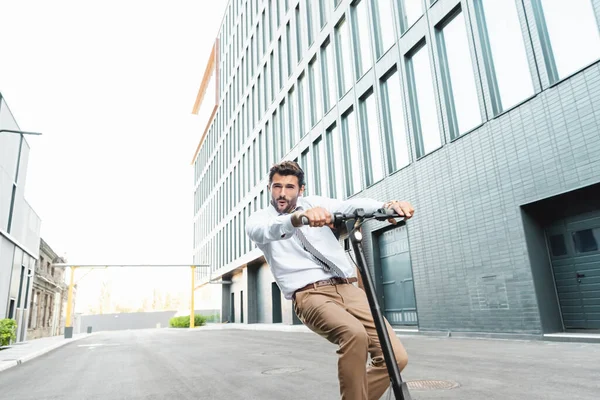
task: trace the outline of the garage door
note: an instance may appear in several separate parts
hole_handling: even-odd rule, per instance
[[[563,220],[546,229],[546,234],[556,287],[562,314],[565,329],[600,329],[600,212]]]
[[[384,299],[384,310],[385,316],[392,325],[418,325],[416,302],[413,280],[412,268],[410,258],[408,239],[406,227],[402,226],[385,232],[379,238],[380,261]]]

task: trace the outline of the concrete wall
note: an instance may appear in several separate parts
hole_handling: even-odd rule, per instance
[[[10,306],[12,298],[16,304],[12,308],[12,317],[17,321],[17,341],[23,341],[27,339],[27,326],[35,261],[39,256],[39,251],[41,220],[27,202],[24,196],[30,147],[26,139],[22,139],[20,134],[1,132],[0,137],[0,319],[7,318],[11,313]],[[1,94],[0,95],[0,129],[19,130],[19,127]]]

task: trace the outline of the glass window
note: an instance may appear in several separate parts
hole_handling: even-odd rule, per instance
[[[306,113],[304,101],[305,101],[304,91],[305,81],[305,75],[304,73],[298,78],[298,82],[297,99],[296,106],[298,114],[298,129],[300,137],[303,137],[306,132],[305,115]]]
[[[273,39],[273,34],[274,28],[273,30],[274,22],[274,11],[278,0],[271,0],[270,6],[268,7],[269,9],[269,41],[270,43]]]
[[[382,108],[383,120],[387,152],[388,170],[389,174],[409,164],[409,152],[404,114],[404,103],[400,83],[400,74],[395,70],[381,85]]]
[[[349,156],[344,157],[345,165],[344,171],[347,171],[346,196],[350,196],[362,190],[362,184],[361,175],[362,167],[360,161],[360,147],[354,112],[350,111],[342,117],[342,122],[344,154],[349,155]]]
[[[306,23],[307,39],[308,47],[309,47],[313,44],[314,40],[314,36],[313,31],[315,23],[315,22],[312,17],[313,14],[312,9],[314,6],[312,1],[306,1]]]
[[[272,103],[274,99],[275,91],[276,93],[275,84],[275,75],[274,68],[276,67],[274,61],[274,54],[275,53],[271,52],[270,57],[270,62],[269,66],[270,72],[270,83],[271,85],[269,93],[270,93],[270,102],[268,103]]]
[[[288,116],[287,114],[288,122],[288,133],[289,139],[288,152],[299,141],[297,125],[299,123],[295,117],[294,110],[295,90],[293,86],[288,93],[288,99],[287,103],[288,107]]]
[[[305,188],[304,195],[308,195],[312,194],[314,189],[313,185],[312,168],[309,164],[310,162],[309,153],[309,149],[306,149],[301,155],[300,163],[303,170],[305,174]]]
[[[383,167],[380,136],[377,111],[375,101],[375,97],[372,91],[366,98],[362,99],[360,103],[361,109],[361,125],[364,159],[366,168],[364,168],[367,187],[383,178]]]
[[[579,253],[594,252],[599,250],[600,236],[600,228],[592,228],[578,231],[572,233],[576,252]]]
[[[450,128],[452,137],[457,137],[474,128],[482,122],[476,89],[474,65],[470,53],[465,22],[463,13],[461,11],[445,25],[439,32],[440,53],[442,54],[444,72],[443,77]]]
[[[271,142],[272,144],[272,135],[271,126],[268,121],[265,125],[265,139],[264,143],[266,168],[263,170],[267,174],[270,169],[271,165],[273,162]]]
[[[433,84],[433,76],[429,61],[428,46],[425,44],[410,57],[407,64],[410,87],[411,103],[417,152],[417,156],[420,157],[433,151],[441,146],[441,136],[440,134],[435,95]]]
[[[335,79],[335,75],[333,53],[331,42],[328,41],[321,50],[321,62],[323,82],[323,92],[324,112],[326,113],[332,108],[336,101]]]
[[[344,18],[338,25],[335,32],[336,38],[338,81],[339,90],[338,95],[340,98],[351,88],[353,83],[352,66],[352,58],[350,44],[350,33],[348,29],[348,24]]]
[[[372,5],[373,5],[372,9],[376,12],[377,22],[376,26],[377,48],[377,57],[381,57],[393,44],[395,42],[394,25],[394,20],[393,0],[373,0]]]
[[[252,171],[253,180],[252,184],[253,188],[258,182],[261,176],[262,169],[260,167],[261,161],[258,154],[260,150],[259,148],[260,142],[260,134],[258,144],[256,139],[254,139],[253,144],[253,158],[251,167]]]
[[[266,136],[262,130],[260,132],[259,130],[259,134],[258,161],[258,169],[259,181],[264,176],[264,172],[266,169],[266,165],[265,142],[265,136]]]
[[[283,86],[284,82],[284,78],[285,60],[283,53],[283,49],[282,38],[278,38],[278,49],[279,69],[278,67],[279,73],[278,77],[279,81],[279,85],[278,88],[280,91]]]
[[[401,13],[402,27],[402,33],[406,32],[423,14],[422,4],[421,0],[404,0],[399,3],[402,5]]]
[[[274,157],[272,161],[274,163],[279,162],[281,158],[281,154],[279,152],[280,146],[279,141],[280,143],[280,135],[278,122],[279,120],[277,112],[275,111],[272,118],[272,134],[273,132],[272,139],[273,153]]]
[[[297,62],[301,61],[303,53],[302,36],[302,21],[300,8],[300,4],[298,4],[295,11],[296,38]]]
[[[475,5],[482,6],[477,8],[480,18],[484,21],[481,25],[486,28],[483,32],[484,42],[488,43],[484,48],[490,53],[486,56],[488,72],[492,81],[491,87],[492,101],[495,115],[510,108],[516,104],[533,95],[534,91],[530,72],[519,18],[515,1],[478,0]]]
[[[261,113],[265,113],[268,106],[268,97],[267,70],[267,65],[266,62],[263,68],[263,89],[262,94],[263,92],[262,104],[263,106],[261,110]]]
[[[286,105],[284,99],[279,106],[279,115],[280,119],[279,126],[279,142],[280,148],[279,150],[280,158],[283,158],[287,152],[289,146],[288,141],[289,143],[289,137],[285,132],[287,127],[286,120]]]
[[[320,27],[322,28],[326,25],[327,21],[327,11],[326,7],[327,7],[326,1],[329,1],[327,0],[319,0],[319,9]]]
[[[330,197],[342,200],[345,198],[344,175],[344,171],[343,158],[341,153],[342,149],[342,142],[340,136],[339,131],[335,125],[334,125],[328,129],[326,133],[327,155],[327,168],[324,170],[328,171],[329,193]]]
[[[353,34],[355,42],[354,46],[355,52],[355,64],[358,79],[371,68],[372,62],[370,40],[370,28],[367,4],[367,0],[362,0],[353,7],[353,21],[354,25]]]
[[[317,58],[315,57],[309,65],[309,88],[310,92],[311,114],[311,127],[317,123],[321,117],[322,104],[321,93],[320,89],[321,85],[320,77],[317,64]]]
[[[266,27],[266,23],[267,24],[265,11],[263,11],[262,16],[262,22],[261,26],[262,32],[262,51],[263,49],[262,55],[264,55],[267,49]]]
[[[294,53],[293,49],[294,45],[292,38],[291,27],[289,21],[286,25],[286,29],[287,57],[287,62],[288,76],[292,75],[293,69],[293,64],[294,66],[293,60],[292,58]]]
[[[540,0],[546,27],[550,42],[552,55],[556,70],[551,79],[555,81],[566,77],[600,58],[600,36],[593,6],[591,0],[580,0],[570,1],[567,6],[563,0]]]
[[[327,174],[324,172],[327,171],[325,153],[325,147],[321,135],[313,144],[312,155],[313,153],[314,185],[314,194],[323,196],[327,195]]]

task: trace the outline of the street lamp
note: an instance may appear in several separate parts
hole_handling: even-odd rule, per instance
[[[27,134],[28,135],[42,135],[41,133],[35,132],[30,132],[18,130],[4,129],[0,129],[0,133],[6,132],[10,133],[14,133],[23,135]]]

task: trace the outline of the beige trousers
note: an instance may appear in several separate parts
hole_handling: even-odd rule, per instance
[[[339,285],[323,286],[303,291],[297,292],[294,303],[296,313],[303,323],[313,331],[335,344],[339,345],[338,353],[338,375],[342,400],[379,400],[390,384],[390,380],[366,295],[363,290],[351,284],[341,284]],[[401,371],[408,362],[406,350],[387,321],[385,321],[398,365]],[[371,365],[367,367],[368,352],[371,356]]]

